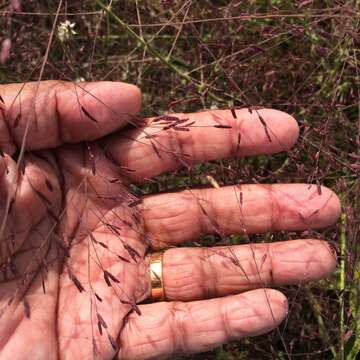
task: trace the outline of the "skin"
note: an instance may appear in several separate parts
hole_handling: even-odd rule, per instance
[[[141,204],[130,206],[125,189],[131,183],[145,181],[165,171],[181,167],[180,155],[190,164],[209,160],[274,153],[290,149],[297,142],[298,125],[290,115],[271,109],[254,111],[236,110],[237,120],[228,109],[176,115],[196,122],[188,131],[162,130],[150,119],[144,119],[142,127],[125,127],[141,109],[141,93],[135,86],[122,83],[103,82],[82,84],[49,81],[40,83],[1,85],[0,146],[4,153],[0,163],[1,219],[4,219],[9,198],[16,197],[1,234],[1,264],[10,260],[17,270],[0,274],[0,359],[113,359],[148,359],[170,358],[173,354],[205,351],[234,339],[262,334],[276,328],[287,315],[287,302],[284,295],[271,287],[320,279],[332,272],[336,265],[336,255],[327,242],[313,239],[211,248],[177,248],[176,245],[215,231],[222,234],[255,233],[282,230],[302,230],[328,226],[337,220],[340,210],[339,200],[331,190],[302,184],[248,185],[187,190],[145,196]],[[163,259],[164,286],[167,302],[143,303],[150,296],[149,252],[166,249]],[[26,132],[25,165],[20,176],[14,159]],[[99,334],[97,313],[104,319],[103,334]],[[104,278],[104,269],[114,276],[108,287]],[[160,156],[151,144],[150,134],[157,134],[156,142]],[[109,333],[119,347],[116,352],[108,339]],[[213,128],[214,124],[231,125],[226,129]],[[259,113],[267,125],[268,136],[258,115]],[[81,293],[74,283],[74,276],[81,284]],[[69,247],[68,258],[62,248]],[[237,141],[239,132],[241,136],[240,146]],[[126,258],[128,262],[119,259],[116,255]],[[90,154],[84,141],[90,144]]]

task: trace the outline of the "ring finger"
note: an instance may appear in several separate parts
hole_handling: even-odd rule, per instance
[[[164,294],[167,301],[190,301],[225,296],[242,292],[261,287],[268,287],[292,284],[320,279],[332,272],[336,265],[336,255],[328,243],[323,240],[296,240],[266,244],[252,244],[224,247],[202,248],[175,248],[166,250],[163,255],[163,278]]]

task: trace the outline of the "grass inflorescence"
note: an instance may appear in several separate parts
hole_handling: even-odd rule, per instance
[[[141,117],[127,114],[128,126],[144,129],[143,117],[151,117],[151,132],[138,141],[146,141],[159,159],[172,155],[181,168],[137,184],[137,170],[118,166],[107,175],[96,165],[103,156],[111,162],[106,148],[97,147],[91,142],[84,142],[83,153],[89,171],[78,181],[76,194],[93,194],[99,203],[90,210],[105,229],[120,240],[118,246],[97,239],[97,235],[88,231],[89,278],[75,274],[71,260],[71,249],[79,245],[76,239],[69,239],[59,225],[66,216],[66,207],[62,210],[54,205],[53,197],[58,185],[43,174],[44,190],[38,190],[27,175],[27,167],[34,162],[52,162],[40,153],[28,158],[25,149],[28,125],[23,123],[21,108],[10,123],[14,131],[25,126],[23,142],[13,158],[17,161],[16,183],[25,179],[46,211],[50,222],[48,233],[41,233],[40,240],[22,251],[32,253],[35,261],[19,272],[13,250],[18,248],[11,230],[7,230],[7,224],[12,223],[17,189],[8,196],[1,224],[0,236],[9,239],[0,254],[2,281],[15,278],[20,281],[5,305],[9,306],[20,295],[25,316],[31,320],[32,309],[26,294],[39,275],[44,293],[49,269],[58,259],[51,249],[55,245],[65,272],[78,293],[89,293],[94,318],[93,331],[107,338],[114,351],[118,351],[118,343],[109,329],[109,320],[99,309],[104,297],[92,285],[90,265],[100,271],[102,280],[132,312],[142,316],[136,302],[122,287],[122,279],[115,276],[103,261],[104,253],[128,267],[141,262],[146,253],[122,239],[124,231],[134,233],[142,220],[138,209],[143,195],[183,188],[238,184],[235,193],[241,215],[243,202],[242,184],[306,182],[316,187],[321,197],[321,185],[330,186],[342,199],[342,215],[339,223],[323,230],[307,230],[301,233],[280,231],[274,234],[248,235],[245,229],[241,235],[224,236],[215,221],[211,223],[213,234],[185,245],[198,246],[228,245],[310,237],[329,239],[338,253],[339,267],[330,278],[314,283],[289,286],[282,289],[289,298],[290,309],[287,319],[277,332],[228,344],[208,353],[187,357],[197,359],[355,359],[360,350],[359,232],[360,192],[359,43],[360,4],[357,0],[336,2],[318,1],[158,1],[99,1],[93,2],[4,1],[0,6],[0,83],[7,83],[60,79],[74,82],[75,93],[83,91],[82,81],[111,80],[137,84],[142,90],[144,103]],[[299,143],[293,150],[275,155],[213,161],[194,165],[187,153],[163,147],[157,138],[164,132],[187,133],[198,125],[185,117],[163,113],[183,113],[207,109],[229,108],[233,117],[237,121],[236,109],[245,107],[257,115],[269,142],[279,141],[257,110],[269,106],[293,114],[301,127]],[[79,99],[79,112],[93,127],[99,124],[98,114],[91,112]],[[242,264],[228,248],[228,252],[215,252],[242,270]],[[90,182],[93,176],[108,184],[109,193],[97,194],[97,184]],[[210,126],[226,132],[232,127],[220,118]],[[127,216],[109,210],[116,201]],[[238,155],[243,139],[239,131],[234,156]],[[0,111],[4,117],[7,104],[0,93]],[[125,188],[126,177],[136,181],[130,187],[131,193]],[[211,218],[199,199],[199,206],[204,216]],[[77,217],[81,218],[84,204],[79,203]],[[97,354],[99,344],[93,340],[93,351]],[[265,258],[255,265],[261,270]],[[21,102],[21,90],[14,104]]]

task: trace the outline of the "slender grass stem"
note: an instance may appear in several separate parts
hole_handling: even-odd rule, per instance
[[[319,332],[321,336],[322,340],[326,346],[329,346],[329,348],[334,358],[336,355],[336,351],[335,346],[331,345],[331,341],[328,332],[328,328],[327,330],[326,325],[324,322],[322,314],[324,311],[320,301],[319,301],[313,293],[310,287],[306,285],[305,289],[306,293],[306,296],[310,305],[312,309],[317,322],[319,328]]]
[[[339,292],[339,310],[340,314],[339,321],[339,360],[345,360],[345,327],[344,300],[346,285],[346,225],[347,217],[344,211],[341,215],[340,226],[340,234],[339,238],[340,244],[340,266],[338,286]]]
[[[125,31],[139,42],[149,53],[160,61],[173,71],[183,79],[188,82],[195,84],[196,88],[200,93],[204,89],[204,85],[197,80],[181,70],[178,66],[176,66],[172,60],[172,57],[165,56],[155,48],[147,42],[143,36],[139,36],[130,26],[117,15],[113,12],[110,6],[106,6],[101,0],[97,0],[98,5],[108,14],[121,26],[125,29]],[[225,100],[221,98],[212,92],[210,91],[206,94],[212,99],[219,102],[224,102]],[[224,95],[229,95],[228,93]],[[230,96],[233,98],[233,95]]]
[[[169,59],[161,54],[160,52],[146,41],[144,37],[140,36],[124,21],[117,15],[112,11],[111,7],[107,6],[101,1],[97,0],[98,5],[108,14],[120,25],[125,29],[127,33],[137,40],[149,53],[158,59],[176,73],[182,78],[190,82],[196,81],[190,76],[185,73],[175,65],[171,62],[171,58]]]

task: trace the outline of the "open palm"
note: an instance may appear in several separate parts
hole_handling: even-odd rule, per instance
[[[163,172],[207,160],[272,153],[289,149],[296,141],[299,132],[295,120],[287,114],[274,110],[220,110],[190,114],[179,114],[140,121],[135,115],[140,109],[140,91],[128,84],[106,82],[82,84],[49,81],[41,83],[0,85],[0,148],[4,151],[0,163],[1,228],[0,251],[0,359],[111,359],[115,355],[122,359],[166,358],[175,353],[205,351],[230,340],[264,333],[276,327],[287,316],[286,298],[279,292],[265,287],[319,279],[332,271],[336,262],[333,252],[326,242],[312,239],[270,243],[210,248],[176,248],[177,244],[196,239],[205,234],[259,233],[274,230],[298,230],[323,227],[334,222],[339,214],[339,201],[331,191],[302,184],[254,185],[231,186],[218,189],[196,189],[146,196],[139,202],[126,188],[132,183],[147,180]],[[170,247],[164,254],[163,265],[166,302],[142,304],[150,295],[149,252]],[[25,136],[24,155],[20,151]]]

